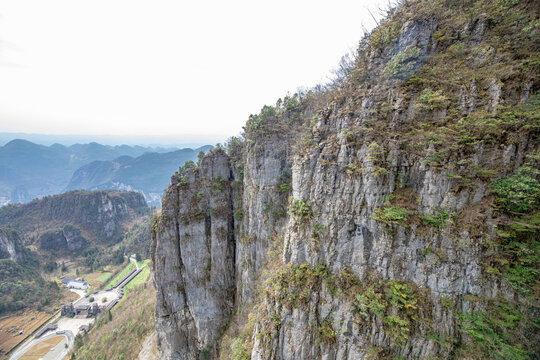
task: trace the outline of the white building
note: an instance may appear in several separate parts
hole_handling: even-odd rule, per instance
[[[84,290],[88,289],[88,285],[86,281],[73,280],[68,283],[66,287],[69,289],[75,289]]]

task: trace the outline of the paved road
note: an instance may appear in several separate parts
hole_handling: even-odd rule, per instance
[[[84,290],[74,289],[68,289],[68,290],[77,294],[78,296],[79,294],[79,299],[78,299],[73,302],[74,304],[78,302],[82,298],[84,297],[86,293],[85,292]]]
[[[101,307],[107,306],[109,304],[120,297],[119,291],[116,289],[108,291],[99,291],[96,293],[88,294],[90,296],[79,299],[75,305],[82,306],[92,306],[95,302]],[[90,303],[90,298],[95,299]],[[102,300],[105,299],[105,301]]]
[[[42,360],[62,360],[72,348],[74,343],[74,334],[78,333],[80,325],[90,325],[94,320],[94,318],[86,319],[74,319],[62,317],[57,323],[58,327],[57,331],[65,331],[65,335],[68,347],[64,347],[64,339],[61,343],[64,350],[60,352],[60,347],[57,346],[44,356]],[[57,336],[55,332],[39,339],[35,339],[28,341],[17,350],[10,358],[10,360],[17,360],[34,345],[52,337]],[[115,299],[120,297],[120,291],[115,290],[107,292],[103,291],[93,295],[97,301],[100,301],[100,305],[106,305]],[[89,299],[84,296],[86,292],[79,290],[69,289],[79,295],[79,299],[78,299],[72,303],[79,305],[86,304]],[[130,258],[135,264],[138,271],[140,269],[135,258]],[[57,315],[47,323],[51,323],[57,320],[59,313]],[[107,300],[104,304],[101,299],[106,296]]]
[[[136,258],[130,257],[130,261],[134,262],[135,266],[136,266],[136,270],[139,270],[139,268],[138,264],[136,260]]]
[[[38,339],[34,339],[26,344],[15,352],[11,357],[10,360],[15,360],[19,359],[22,355],[32,347],[37,344],[45,340],[49,339],[53,337],[58,336],[55,332],[51,334]],[[64,358],[72,347],[74,342],[74,334],[68,330],[63,334],[67,340],[68,347],[63,349],[63,351],[57,353],[55,352],[56,357],[47,357],[47,359],[54,360],[60,360]],[[49,352],[47,355],[51,354]]]
[[[68,348],[62,352],[60,356],[52,358],[47,354],[43,359],[51,360],[56,359],[62,359],[66,355],[73,345],[74,333],[71,331],[74,329],[78,333],[78,327],[82,324],[69,324],[75,326],[62,326],[62,319],[70,320],[74,319],[60,318],[60,321],[58,322],[59,328],[50,334],[46,336],[41,337],[40,339],[35,339],[32,335],[31,340],[26,340],[26,343],[20,345],[19,349],[11,355],[10,360],[16,360],[21,356],[34,345],[42,341],[51,337],[56,336],[56,331],[65,330],[66,334],[65,335],[67,339]],[[68,289],[71,291],[79,295],[79,299],[78,299],[72,303],[76,304],[84,298],[85,292],[81,290],[73,289]],[[45,324],[43,326],[47,324],[56,322],[60,316],[59,312],[56,313],[58,314]],[[88,326],[88,321],[85,321],[84,324]],[[72,329],[67,329],[69,328],[74,328]]]

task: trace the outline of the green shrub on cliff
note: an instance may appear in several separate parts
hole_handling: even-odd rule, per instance
[[[405,225],[409,216],[413,214],[413,212],[399,206],[386,206],[384,207],[375,209],[374,214],[372,217],[375,221],[382,222],[388,226],[395,225]]]
[[[540,203],[540,182],[532,176],[539,175],[540,171],[525,166],[518,169],[515,175],[494,181],[491,185],[492,190],[497,196],[497,203],[503,211],[510,213],[525,213],[532,209],[537,207]]]
[[[312,211],[312,206],[311,201],[305,201],[301,199],[292,199],[289,209],[290,214],[292,214],[297,220],[302,221],[308,221],[313,218],[315,214],[313,210]]]
[[[388,63],[384,69],[384,74],[388,77],[394,77],[398,78],[403,79],[409,78],[413,73],[413,71],[416,65],[416,60],[420,54],[420,49],[414,46],[408,46],[408,47],[393,57]]]

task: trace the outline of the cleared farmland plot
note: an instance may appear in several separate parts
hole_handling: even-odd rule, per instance
[[[20,314],[7,317],[0,320],[0,357],[2,357],[21,341],[34,331],[48,319],[52,316],[44,312],[40,312],[35,310],[29,310]],[[20,331],[24,331],[22,335],[18,335]]]

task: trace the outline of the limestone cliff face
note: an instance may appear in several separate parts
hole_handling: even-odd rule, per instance
[[[36,232],[40,235],[48,230],[53,229],[51,233],[47,234],[47,238],[56,239],[55,241],[44,239],[47,247],[49,243],[63,244],[69,247],[70,251],[75,251],[82,248],[86,240],[81,237],[80,231],[84,231],[84,236],[89,240],[93,240],[99,243],[107,243],[117,240],[121,235],[123,222],[129,220],[139,208],[148,208],[143,196],[134,192],[102,191],[89,192],[85,191],[73,191],[64,194],[47,197],[24,204],[4,206],[0,210],[0,225],[7,225],[23,232]],[[70,224],[66,229],[65,224]]]
[[[11,229],[7,228],[0,228],[0,259],[7,259],[21,263],[24,259],[24,251],[23,251],[20,238],[17,232]]]
[[[231,170],[228,156],[222,151],[213,151],[202,160],[199,169],[191,169],[180,175],[175,173],[163,200],[162,216],[154,225],[152,254],[157,295],[157,310],[158,344],[162,359],[198,359],[202,354],[216,358],[218,341],[226,327],[233,308],[235,297],[235,241],[233,232],[234,224],[232,203]]]
[[[526,70],[507,75],[522,59],[516,48],[498,48],[494,37],[504,33],[507,19],[518,13],[523,24],[530,20],[531,2],[499,8],[481,0],[462,10],[450,0],[441,4],[420,1],[403,4],[361,44],[356,59],[332,88],[287,98],[249,118],[244,142],[230,142],[227,154],[218,149],[203,157],[198,167],[186,168],[173,176],[163,203],[162,214],[153,226],[154,277],[158,300],[156,305],[158,344],[161,359],[266,359],[479,358],[526,358],[538,356],[538,340],[532,319],[538,311],[538,283],[533,277],[539,264],[538,229],[539,186],[537,176],[539,145],[537,76]],[[528,184],[528,204],[509,210],[507,189],[520,178]],[[533,39],[525,30],[515,38],[529,45]]]
[[[291,146],[294,140],[294,131],[292,134],[277,130],[268,134],[263,138],[247,147],[243,170],[242,197],[240,202],[243,216],[238,225],[237,248],[237,261],[236,272],[238,276],[238,290],[240,304],[245,304],[253,298],[258,275],[264,264],[266,255],[271,248],[271,244],[283,230],[286,222],[286,218],[290,184],[292,156],[293,151]]]
[[[66,225],[61,229],[50,230],[41,234],[39,238],[39,245],[41,249],[48,250],[52,250],[60,252],[63,250],[65,252],[79,252],[86,246],[88,241],[82,236],[80,229],[71,225]]]

